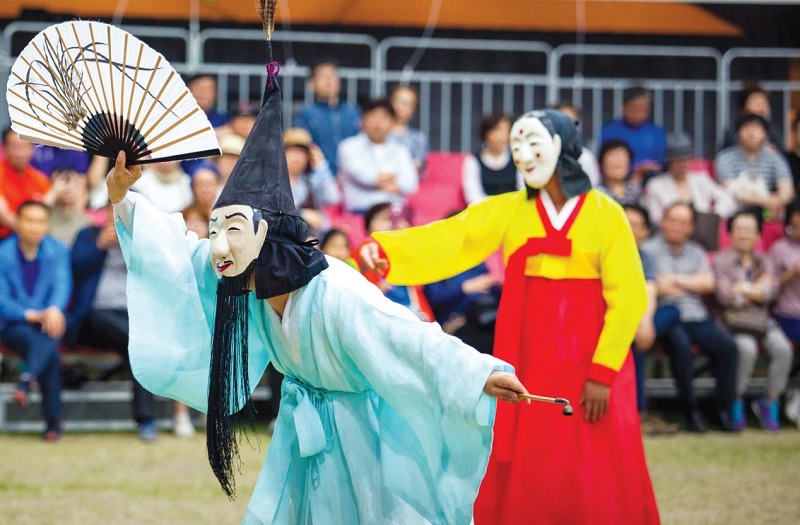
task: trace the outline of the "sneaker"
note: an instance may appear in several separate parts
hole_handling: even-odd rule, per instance
[[[751,406],[759,420],[763,429],[770,432],[774,432],[780,430],[779,415],[779,401],[774,401],[770,400],[765,397],[762,397],[752,402]]]
[[[174,433],[177,437],[186,438],[191,437],[195,435],[195,429],[191,420],[188,412],[175,413],[173,420],[173,429]]]
[[[737,399],[732,403],[731,408],[731,416],[733,427],[737,430],[742,430],[746,427],[747,423],[746,418],[744,407],[744,401],[741,399]]]
[[[152,420],[147,420],[139,423],[138,428],[138,435],[141,440],[147,442],[154,442],[157,438],[157,432],[155,424]]]
[[[798,429],[800,429],[800,389],[796,388],[789,388],[785,394],[785,398],[784,413],[787,419],[791,421],[797,425]]]
[[[659,435],[674,434],[678,432],[680,427],[678,424],[669,422],[665,420],[657,414],[648,412],[640,414],[641,422],[641,429],[643,434],[650,435]]]
[[[60,420],[55,420],[55,421],[48,423],[46,432],[42,435],[42,439],[46,442],[54,442],[59,440],[62,434],[61,429],[61,424]]]

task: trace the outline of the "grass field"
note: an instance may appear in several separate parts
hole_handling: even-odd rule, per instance
[[[256,481],[268,442],[262,440],[259,451],[244,444],[242,451],[244,464],[237,483],[239,498],[231,503],[222,493],[206,461],[204,435],[182,440],[163,433],[155,444],[142,444],[133,434],[69,434],[56,444],[43,443],[36,436],[0,435],[0,522],[7,525],[166,524],[239,524]],[[776,435],[769,435],[757,430],[749,430],[738,437],[713,433],[703,436],[683,435],[645,440],[648,458],[663,523],[681,525],[728,524],[732,525],[793,524],[800,522],[800,431],[787,428]]]

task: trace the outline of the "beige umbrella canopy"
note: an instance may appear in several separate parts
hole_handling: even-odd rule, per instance
[[[675,2],[588,1],[584,2],[586,33],[740,36],[743,32],[740,28],[694,5]],[[575,32],[577,16],[575,0],[443,0],[436,26],[440,28],[457,29],[507,30],[539,32]],[[295,24],[402,27],[424,27],[428,19],[432,0],[409,0],[402,2],[391,0],[288,0],[291,22]],[[114,15],[117,2],[106,0],[3,0],[0,4],[0,18],[16,19],[23,8],[38,9],[85,18],[99,17],[110,18]],[[251,0],[198,0],[200,19],[207,21],[261,23]],[[189,1],[135,0],[127,3],[124,14],[126,18],[147,18],[186,21],[189,17]],[[279,1],[278,20],[285,15],[280,9],[287,2]]]

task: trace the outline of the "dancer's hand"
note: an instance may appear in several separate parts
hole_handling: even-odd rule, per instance
[[[108,174],[106,180],[109,198],[112,204],[117,204],[124,198],[130,188],[141,176],[141,166],[138,165],[127,168],[125,164],[126,160],[125,153],[120,151],[116,160],[115,166]]]
[[[587,379],[580,402],[584,407],[584,420],[590,423],[595,423],[600,421],[607,412],[610,394],[610,387],[598,382]]]
[[[510,373],[498,371],[493,371],[487,380],[483,390],[489,396],[515,403],[522,399],[516,394],[529,394],[526,389],[515,375]]]
[[[359,263],[362,271],[371,270],[377,270],[381,272],[385,271],[388,267],[388,261],[380,256],[379,244],[373,241],[368,241],[361,247],[359,254]]]
[[[53,339],[59,339],[63,336],[65,329],[65,317],[59,308],[52,306],[40,312],[41,316],[41,328],[43,332]]]

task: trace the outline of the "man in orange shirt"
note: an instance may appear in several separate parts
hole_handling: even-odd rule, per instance
[[[42,173],[31,166],[30,162],[33,155],[33,144],[21,139],[17,133],[9,128],[3,130],[2,141],[5,152],[6,158],[0,165],[0,239],[10,236],[16,225],[16,219],[15,215],[19,205],[28,200],[43,200],[50,187],[49,179]]]

